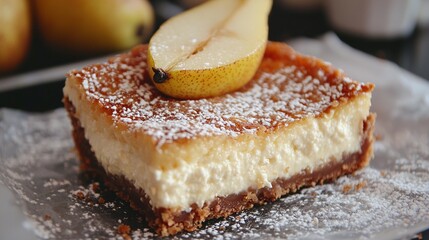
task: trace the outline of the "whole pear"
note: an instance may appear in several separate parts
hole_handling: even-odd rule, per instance
[[[151,33],[154,21],[154,16],[151,4],[146,0],[34,0],[36,16],[41,34],[47,45],[57,50],[75,55],[88,55],[123,50],[145,41]]]
[[[31,21],[29,5],[27,0],[0,0],[0,73],[11,71],[17,67],[24,59],[28,50],[31,34]]]

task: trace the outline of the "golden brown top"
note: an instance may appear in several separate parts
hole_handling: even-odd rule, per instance
[[[143,45],[136,47],[130,52],[110,59],[108,63],[93,65],[86,67],[80,71],[73,71],[67,76],[76,78],[85,92],[86,99],[92,103],[97,105],[110,116],[115,124],[121,123],[125,125],[132,131],[142,132],[149,135],[159,144],[202,136],[225,135],[236,136],[242,133],[253,133],[257,131],[271,130],[282,126],[286,126],[305,117],[318,116],[333,107],[357,95],[373,90],[374,85],[358,83],[345,76],[341,71],[318,59],[298,54],[285,44],[281,43],[268,43],[262,63],[256,75],[246,86],[235,92],[214,98],[195,100],[178,100],[162,95],[152,84],[147,74],[146,55],[147,46]]]

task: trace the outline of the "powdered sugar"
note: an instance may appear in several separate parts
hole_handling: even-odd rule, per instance
[[[378,121],[377,132],[384,137],[376,145],[376,157],[372,163],[372,167],[359,172],[355,175],[343,177],[334,183],[306,189],[298,193],[281,199],[277,202],[256,208],[222,220],[211,221],[197,232],[179,234],[175,239],[236,239],[297,238],[326,239],[367,238],[388,239],[392,237],[404,237],[429,226],[429,155],[425,149],[427,142],[416,142],[412,139],[428,138],[429,133],[413,128],[392,131],[389,124]],[[9,147],[1,149],[1,156],[0,180],[12,190],[29,219],[24,226],[34,230],[40,238],[120,238],[117,229],[120,224],[125,224],[131,227],[130,237],[134,239],[149,239],[157,237],[146,225],[142,218],[111,193],[100,191],[96,182],[88,181],[84,174],[79,175],[76,158],[69,152],[73,145],[71,139],[69,121],[63,109],[51,113],[40,115],[33,115],[7,110],[1,110],[0,130],[5,134],[0,135],[0,147],[7,142]],[[85,197],[81,199],[75,196],[81,191]],[[41,129],[48,119],[50,124]]]
[[[147,76],[146,55],[146,49],[141,47],[129,54],[122,55],[112,59],[108,63],[87,67],[80,71],[74,71],[68,75],[78,79],[83,89],[83,97],[99,106],[110,115],[115,123],[123,123],[133,131],[142,131],[150,136],[161,145],[165,143],[181,139],[188,139],[200,136],[225,135],[236,136],[241,133],[252,133],[261,129],[274,128],[287,125],[297,120],[310,116],[317,116],[342,98],[347,98],[365,91],[360,84],[340,75],[333,75],[324,71],[322,66],[315,64],[311,58],[305,58],[305,62],[309,62],[309,69],[292,65],[287,65],[271,73],[258,74],[256,78],[241,90],[222,96],[209,99],[191,100],[177,100],[161,95],[155,88]]]

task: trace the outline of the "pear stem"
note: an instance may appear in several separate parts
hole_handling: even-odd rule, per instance
[[[167,72],[160,68],[156,68],[152,67],[153,73],[154,71],[153,80],[157,83],[163,83],[169,79],[169,74]]]

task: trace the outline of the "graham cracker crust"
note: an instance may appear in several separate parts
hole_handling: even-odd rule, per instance
[[[225,197],[218,197],[214,200],[201,206],[193,204],[190,211],[177,211],[173,209],[163,208],[155,208],[154,210],[150,204],[150,200],[142,189],[138,189],[128,180],[123,176],[114,175],[107,173],[99,163],[91,149],[90,145],[84,134],[84,130],[79,121],[75,116],[75,108],[68,99],[64,99],[64,103],[72,122],[73,128],[72,134],[81,163],[81,170],[90,171],[96,174],[110,190],[114,191],[119,198],[129,203],[131,207],[137,211],[145,217],[149,224],[159,235],[164,236],[172,235],[182,231],[193,231],[201,227],[202,223],[210,219],[225,217],[243,210],[252,208],[253,206],[272,202],[283,196],[293,193],[304,187],[314,186],[317,184],[321,184],[332,181],[341,176],[352,173],[368,165],[373,155],[373,145],[374,139],[373,134],[375,119],[375,114],[370,114],[363,124],[363,140],[361,144],[361,151],[345,156],[341,159],[332,159],[331,163],[320,168],[312,172],[306,171],[287,179],[283,179],[279,178],[272,182],[272,188],[265,187],[260,189],[256,189],[252,188],[238,194],[232,194]]]

